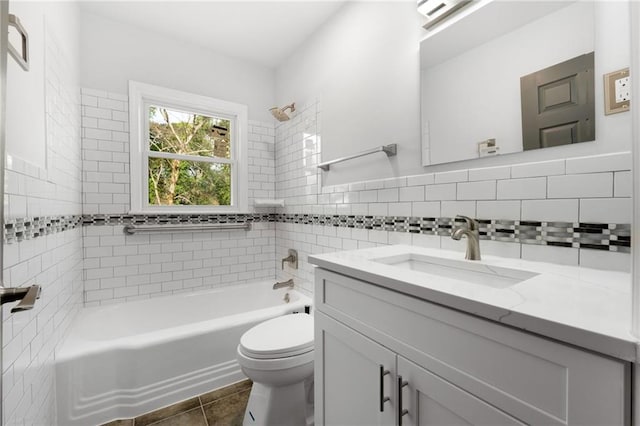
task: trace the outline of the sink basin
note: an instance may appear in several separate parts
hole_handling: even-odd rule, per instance
[[[440,258],[412,253],[398,255],[371,259],[376,262],[404,269],[461,281],[477,285],[482,285],[495,288],[506,288],[534,277],[539,274],[522,270],[500,267],[467,261]]]

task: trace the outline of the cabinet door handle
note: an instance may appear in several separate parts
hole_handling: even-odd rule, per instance
[[[403,395],[402,389],[409,384],[408,382],[403,380],[402,376],[398,374],[398,417],[397,422],[398,426],[402,426],[402,417],[409,413],[408,409],[403,409],[403,399],[402,395]]]
[[[380,412],[384,412],[384,406],[385,402],[390,401],[390,397],[384,395],[384,376],[389,375],[390,371],[389,370],[385,370],[383,365],[381,363],[379,366],[379,383],[380,391],[379,410]]]

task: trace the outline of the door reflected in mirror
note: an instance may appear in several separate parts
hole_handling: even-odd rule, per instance
[[[594,70],[594,53],[591,52],[554,65],[522,77],[520,81],[521,91],[522,137],[523,150],[532,150],[595,140]]]

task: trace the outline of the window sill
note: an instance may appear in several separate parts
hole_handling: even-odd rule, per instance
[[[254,213],[244,209],[212,209],[196,208],[192,209],[178,208],[164,208],[160,209],[150,209],[130,210],[127,214],[136,215],[151,215],[174,214],[186,215],[191,214],[250,214]]]

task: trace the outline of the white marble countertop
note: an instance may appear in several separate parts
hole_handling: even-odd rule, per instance
[[[402,245],[371,248],[309,256],[309,262],[322,268],[329,270],[445,306],[628,361],[636,361],[637,340],[631,335],[631,277],[629,273],[598,270],[586,268],[489,256],[483,256],[482,261],[465,261],[462,253],[451,251]],[[536,273],[533,277],[504,288],[496,288],[397,267],[372,260],[390,256],[404,255],[408,253],[474,263],[473,268],[482,265],[523,270]]]

